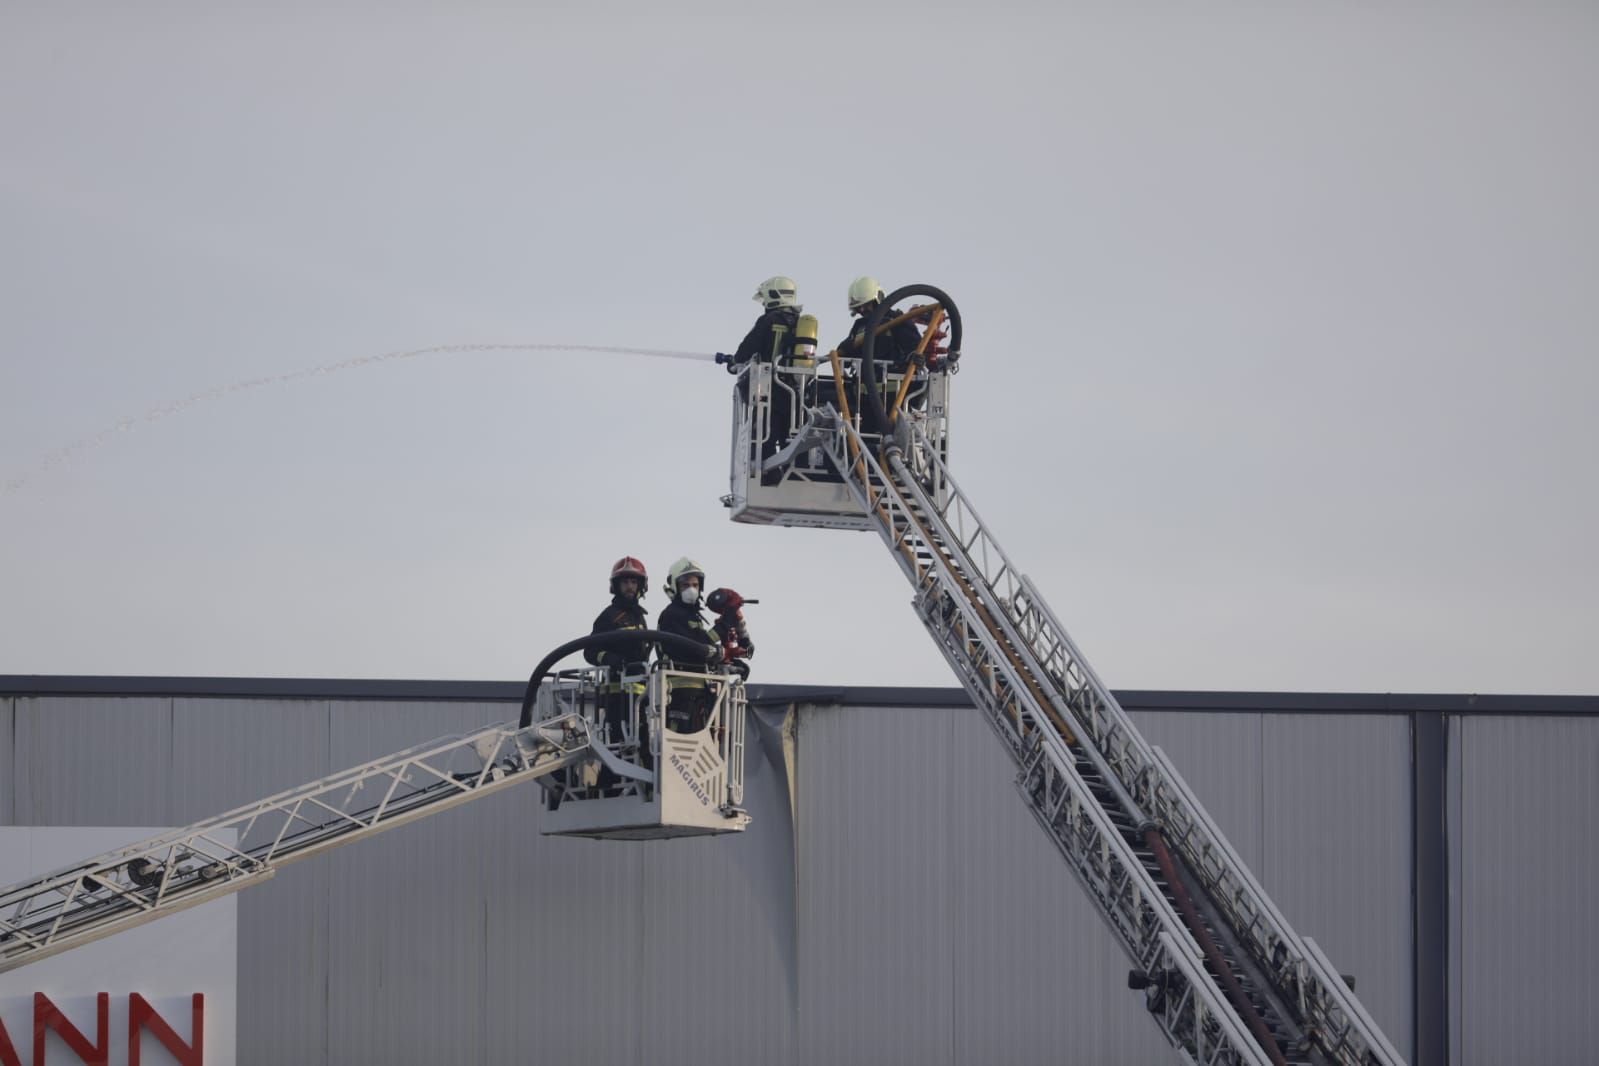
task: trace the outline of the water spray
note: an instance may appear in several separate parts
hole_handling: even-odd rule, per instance
[[[124,418],[108,428],[48,453],[31,473],[0,483],[0,495],[14,492],[34,477],[66,464],[83,452],[96,448],[112,437],[161,420],[208,401],[267,386],[283,384],[374,364],[433,355],[484,352],[549,351],[618,354],[712,362],[713,354],[670,350],[575,344],[486,344],[443,345],[357,357],[326,365],[278,375],[240,381],[194,393],[181,399],[151,409],[138,416]]]

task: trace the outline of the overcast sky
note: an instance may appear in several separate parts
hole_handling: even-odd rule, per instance
[[[725,517],[730,379],[711,364],[592,353],[437,353],[232,393],[147,423],[141,414],[208,389],[392,351],[469,343],[615,345],[709,352],[733,347],[758,312],[749,294],[767,274],[791,273],[829,342],[846,332],[845,289],[856,274],[945,287],[966,319],[965,368],[954,383],[952,467],[1011,555],[1038,583],[1102,677],[1121,688],[1599,693],[1599,121],[1599,10],[1592,5],[1479,8],[1275,5],[1030,9],[772,5],[665,11],[666,5],[390,5],[290,13],[272,6],[6,4],[0,11],[0,482],[26,480],[0,495],[0,673],[512,679],[592,622],[616,556],[639,554],[652,570],[651,612],[667,565],[685,552],[762,604],[750,610],[756,681],[952,685],[886,549],[870,534],[735,527]],[[44,469],[51,453],[132,417],[132,428]]]

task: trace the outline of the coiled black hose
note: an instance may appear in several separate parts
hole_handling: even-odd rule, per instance
[[[642,641],[655,644],[676,661],[689,662],[704,662],[708,645],[680,635],[651,629],[636,630],[616,630],[586,635],[561,645],[550,652],[539,663],[530,677],[521,708],[518,728],[526,728],[531,725],[533,707],[539,687],[553,665],[561,659],[575,652],[591,648],[608,648]]]
[[[888,425],[887,411],[883,403],[874,352],[878,329],[898,301],[917,296],[928,297],[938,302],[944,310],[949,324],[951,362],[958,359],[961,348],[962,326],[958,309],[942,290],[930,285],[914,284],[898,288],[878,302],[866,320],[862,372],[866,387],[866,398],[877,424],[886,433]]]

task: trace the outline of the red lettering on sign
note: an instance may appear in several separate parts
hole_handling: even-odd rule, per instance
[[[45,994],[36,992],[34,998],[34,1031],[33,1052],[34,1066],[44,1066],[47,1031],[53,1030],[87,1066],[109,1066],[109,994],[101,992],[96,996],[97,1036],[95,1044],[90,1044],[80,1031],[69,1021]]]
[[[141,1042],[141,1028],[147,1028],[182,1066],[203,1066],[203,994],[194,993],[192,999],[191,1043],[185,1044],[171,1027],[139,993],[131,993],[129,1003],[128,1036],[128,1066],[140,1066]]]
[[[140,1066],[142,1032],[148,1030],[182,1066],[203,1066],[204,1016],[204,995],[199,993],[192,994],[191,1040],[186,1044],[172,1027],[141,994],[131,993],[128,1007],[128,1066]],[[105,992],[97,995],[96,1041],[92,1044],[44,993],[34,993],[34,1014],[33,1066],[44,1066],[47,1033],[53,1030],[79,1059],[90,1066],[108,1066],[110,1057],[109,1024],[109,996]],[[4,1024],[0,1019],[0,1066],[25,1066]]]
[[[2,1021],[0,1021],[0,1066],[22,1066],[14,1046]]]

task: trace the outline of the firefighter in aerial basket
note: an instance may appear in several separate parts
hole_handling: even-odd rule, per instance
[[[797,287],[794,279],[784,276],[773,276],[760,283],[752,299],[763,306],[763,312],[734,352],[730,354],[717,353],[717,362],[726,364],[729,374],[738,374],[750,360],[778,359],[788,354],[803,309],[797,299]]]
[[[660,614],[657,627],[661,631],[685,637],[704,646],[704,654],[697,662],[661,657],[666,669],[703,673],[714,672],[724,665],[739,676],[747,678],[749,671],[745,660],[755,651],[742,618],[731,613],[722,615],[714,625],[707,625],[701,609],[705,578],[704,569],[686,556],[671,565],[665,589],[670,601]],[[697,732],[706,726],[714,700],[710,683],[703,677],[668,676],[669,692],[665,711],[668,729],[682,733]]]
[[[647,720],[643,712],[642,699],[647,683],[649,644],[642,639],[602,649],[590,648],[583,653],[588,662],[607,668],[600,686],[600,700],[604,711],[608,743],[614,746],[623,744],[631,706],[638,705],[640,710],[638,726],[639,764],[647,769],[653,768]],[[592,633],[648,629],[648,619],[641,602],[647,590],[648,577],[644,562],[628,555],[613,564],[610,574],[611,601],[594,620]],[[605,793],[611,793],[616,785],[616,774],[602,766],[597,784]]]
[[[911,357],[921,341],[921,334],[916,325],[908,321],[899,323],[878,336],[874,348],[874,368],[861,367],[861,373],[875,372],[881,380],[884,369],[896,374],[908,373]],[[847,296],[847,304],[850,314],[855,318],[849,335],[838,347],[839,354],[860,357],[865,353],[865,323],[886,294],[876,279],[870,276],[860,276],[851,283]],[[857,378],[851,391],[851,402],[854,410],[860,413],[862,433],[883,433],[888,427],[879,425],[865,402],[864,387]]]
[[[773,276],[760,283],[753,298],[764,310],[733,353],[717,353],[716,362],[725,364],[729,373],[738,375],[750,362],[768,362],[774,367],[770,399],[771,430],[761,443],[760,455],[763,460],[776,453],[793,433],[795,417],[813,400],[810,394],[816,360],[818,325],[815,316],[805,314],[797,299],[797,284],[787,276]],[[749,402],[749,380],[746,376],[739,381],[738,394],[742,403]],[[779,471],[768,481],[775,484],[781,475]]]

